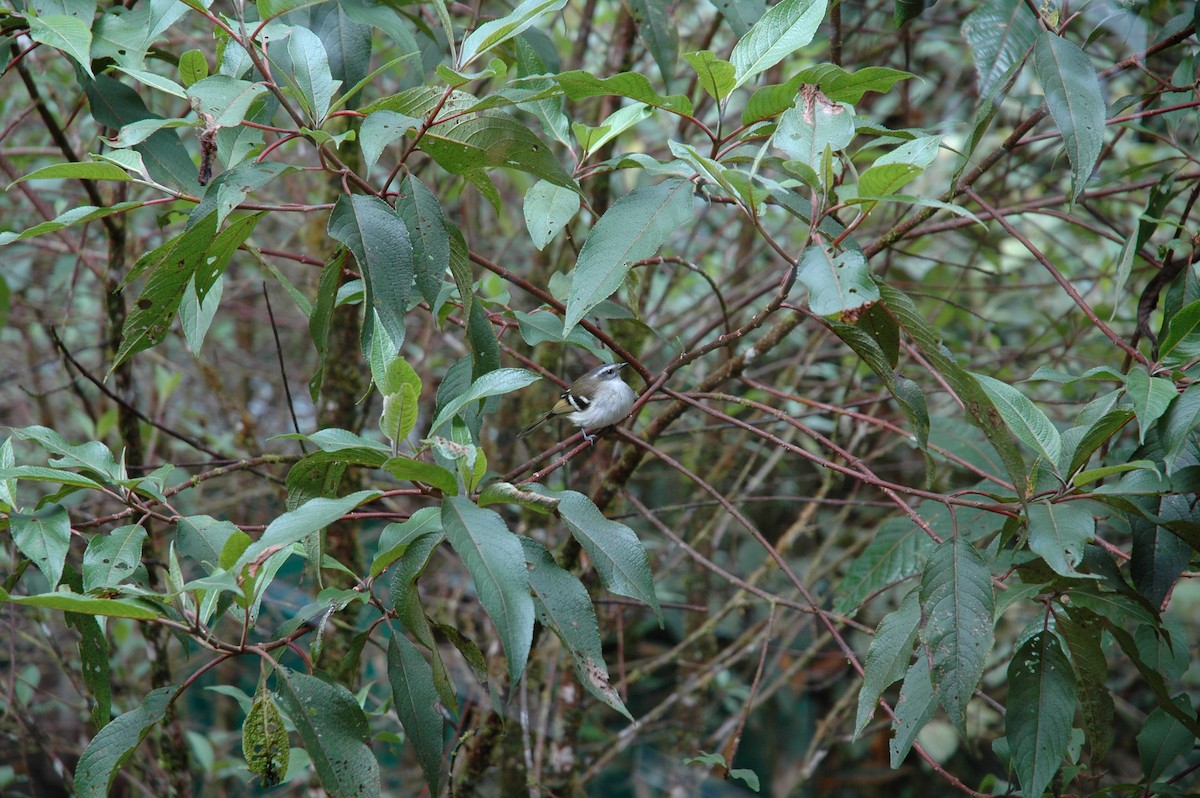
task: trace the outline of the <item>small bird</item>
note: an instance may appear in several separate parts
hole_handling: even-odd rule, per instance
[[[567,391],[563,392],[555,406],[536,421],[518,433],[518,438],[525,436],[542,423],[552,418],[565,415],[570,422],[582,428],[586,439],[593,442],[594,437],[588,430],[594,430],[616,424],[628,415],[637,396],[634,390],[621,379],[620,372],[627,364],[623,362],[598,366],[575,381]]]

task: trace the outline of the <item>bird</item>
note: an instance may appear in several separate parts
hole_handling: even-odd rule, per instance
[[[596,438],[588,431],[599,429],[616,424],[628,415],[637,396],[634,390],[621,379],[620,372],[628,363],[601,364],[576,380],[567,391],[563,392],[555,406],[517,434],[518,438],[524,437],[546,420],[565,415],[569,421],[582,429],[585,439],[592,442]]]

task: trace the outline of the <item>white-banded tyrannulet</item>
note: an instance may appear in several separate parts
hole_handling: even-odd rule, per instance
[[[617,424],[628,415],[637,396],[634,390],[621,379],[620,372],[627,364],[623,362],[598,366],[576,380],[567,391],[561,394],[559,401],[536,421],[519,432],[517,437],[523,437],[545,421],[560,416],[566,416],[570,422],[583,429],[585,438],[594,440],[589,431]]]

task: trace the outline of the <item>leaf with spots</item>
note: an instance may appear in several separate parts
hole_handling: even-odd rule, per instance
[[[880,298],[880,293],[863,254],[852,250],[835,254],[824,246],[816,245],[804,249],[798,269],[798,279],[808,288],[810,309],[817,315],[830,316],[852,311],[875,302]]]
[[[140,525],[128,525],[113,530],[107,534],[94,537],[89,543],[84,555],[82,567],[83,591],[88,593],[105,588],[114,587],[132,576],[141,565],[142,546],[147,536],[146,530]]]
[[[381,788],[378,762],[365,741],[371,736],[366,716],[354,696],[344,686],[280,667],[276,672],[279,701],[299,735],[325,792],[332,798],[361,798],[380,794]]]

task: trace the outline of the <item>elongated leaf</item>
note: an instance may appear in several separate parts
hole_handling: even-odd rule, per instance
[[[394,349],[398,352],[405,338],[404,317],[414,277],[413,247],[407,226],[398,212],[378,198],[364,195],[341,195],[330,216],[328,227],[329,235],[346,246],[354,256],[364,279],[367,312],[362,329],[362,340],[365,350],[374,333],[374,319],[378,320]]]
[[[129,600],[98,598],[62,590],[51,593],[27,596],[15,596],[0,588],[0,604],[5,602],[27,606],[33,606],[82,614],[143,620],[151,620],[159,618],[161,614],[148,604]]]
[[[566,0],[525,0],[506,16],[483,23],[464,39],[457,60],[459,68],[465,67],[476,57],[519,34],[539,20],[543,15],[559,11],[566,6]]]
[[[933,715],[937,707],[937,697],[932,682],[930,669],[925,657],[918,657],[909,668],[902,685],[896,706],[891,738],[889,742],[891,768],[899,768],[908,754],[920,731]]]
[[[61,578],[70,543],[70,519],[65,508],[57,504],[50,504],[31,514],[12,512],[9,516],[13,540],[21,554],[33,562],[46,579],[51,590],[56,588]]]
[[[668,0],[629,0],[628,8],[637,27],[638,34],[658,66],[664,82],[669,85],[674,74],[678,58],[679,40],[676,23],[671,17],[672,3]]]
[[[664,622],[654,587],[653,578],[645,550],[633,530],[623,524],[607,519],[587,496],[574,491],[555,492],[538,490],[559,500],[556,510],[590,558],[600,577],[603,585],[612,592],[642,601],[653,609],[660,625]]]
[[[854,136],[855,126],[853,111],[848,106],[831,101],[815,90],[802,90],[794,105],[783,113],[771,142],[790,159],[806,165],[818,175],[820,183],[823,187],[827,178],[825,164],[829,153],[836,152],[848,146]]]
[[[429,434],[433,434],[445,424],[457,413],[472,402],[485,398],[515,391],[541,379],[536,373],[524,369],[504,368],[487,373],[471,383],[469,388],[460,393],[444,405],[439,411],[429,430]]]
[[[435,307],[450,261],[450,237],[445,216],[438,198],[419,180],[410,174],[401,181],[395,207],[408,229],[413,249],[414,277],[416,286],[431,307]]]
[[[1185,755],[1195,747],[1196,735],[1162,707],[1158,707],[1147,717],[1136,738],[1139,756],[1147,782],[1156,782]],[[1171,706],[1177,713],[1195,713],[1186,694],[1174,697]]]
[[[94,737],[80,758],[75,770],[74,785],[76,795],[82,798],[107,798],[110,787],[119,769],[129,758],[154,725],[162,721],[174,692],[179,688],[167,686],[155,690],[146,695],[139,706],[111,721]]]
[[[917,592],[913,590],[906,595],[899,608],[885,616],[876,629],[864,665],[864,679],[859,693],[854,735],[856,739],[873,717],[877,703],[885,690],[892,684],[905,676],[912,658],[913,646],[919,629],[920,609]]]
[[[332,798],[360,798],[365,795],[379,795],[381,789],[378,762],[365,741],[371,736],[366,716],[353,695],[344,686],[280,667],[276,670],[279,699],[300,737],[325,792]]]
[[[320,126],[329,111],[333,96],[340,82],[333,79],[330,68],[329,57],[322,41],[316,34],[304,27],[294,26],[289,36],[288,50],[293,70],[292,76],[296,83],[303,106],[310,115],[315,126]]]
[[[440,794],[441,769],[443,746],[444,722],[439,707],[438,693],[433,687],[433,671],[416,647],[402,634],[394,634],[390,640],[387,654],[388,676],[395,708],[405,731],[407,741],[412,744],[432,795]]]
[[[1021,0],[989,0],[971,13],[962,24],[962,33],[970,47],[977,74],[979,95],[986,98],[1001,84],[1008,79],[1006,73],[1025,58],[1034,45],[1039,27],[1034,12]]]
[[[575,192],[540,179],[536,184],[527,191],[524,198],[523,212],[527,228],[535,246],[541,251],[553,239],[578,212],[580,205],[579,195]]]
[[[825,63],[805,68],[784,83],[765,86],[754,92],[742,112],[742,123],[748,125],[771,118],[793,106],[802,85],[814,85],[832,102],[857,104],[866,92],[887,92],[899,81],[915,77],[911,73],[884,67],[866,67],[850,73],[838,65]]]
[[[768,69],[811,41],[826,13],[826,0],[784,0],[770,8],[736,44],[729,60],[734,66],[737,77],[734,88],[742,85],[758,74]]]
[[[134,575],[135,570],[141,565],[142,549],[147,533],[141,525],[129,525],[115,529],[104,535],[99,535],[91,540],[84,555],[82,569],[83,589],[86,594],[101,588],[114,587]]]
[[[269,551],[283,548],[299,541],[331,524],[359,505],[380,495],[380,490],[362,490],[337,499],[325,498],[312,499],[296,509],[279,516],[267,526],[260,538],[244,550],[231,570],[238,572],[247,565],[257,560]]]
[[[1175,398],[1162,418],[1160,425],[1160,435],[1167,448],[1163,461],[1169,474],[1174,474],[1181,463],[1186,463],[1185,455],[1195,449],[1197,443],[1195,428],[1200,419],[1200,383],[1194,382]]]
[[[564,322],[564,335],[569,335],[574,326],[594,307],[619,289],[633,263],[653,256],[673,232],[685,226],[692,216],[693,195],[690,181],[674,178],[652,186],[636,189],[615,202],[594,225],[580,253],[572,280]]]
[[[1172,315],[1168,323],[1168,330],[1159,347],[1159,357],[1164,359],[1178,348],[1180,352],[1176,352],[1176,358],[1195,358],[1200,352],[1200,299],[1188,304]]]
[[[1114,733],[1114,704],[1112,696],[1107,687],[1107,661],[1102,644],[1103,626],[1092,613],[1075,611],[1058,618],[1057,628],[1067,645],[1078,688],[1083,730],[1086,736],[1093,762],[1103,761],[1111,747]]]
[[[266,691],[259,691],[242,725],[242,747],[248,770],[260,777],[263,788],[270,788],[281,783],[287,771],[290,754],[288,734],[281,714],[271,694]]]
[[[4,232],[0,234],[0,246],[52,232],[105,217],[122,213],[142,206],[145,203],[138,201],[128,201],[105,207],[86,205],[73,208],[64,212],[54,219],[33,226],[22,231]]]
[[[189,98],[199,111],[212,117],[212,127],[234,127],[240,125],[245,119],[254,101],[268,92],[267,88],[262,84],[232,78],[225,75],[213,75],[197,82],[188,89]]]
[[[421,125],[420,119],[388,110],[378,110],[367,116],[360,126],[358,140],[363,153],[365,166],[368,171],[373,168],[385,148]]]
[[[1095,166],[1102,148],[1106,115],[1106,104],[1094,66],[1078,45],[1048,31],[1044,31],[1038,36],[1035,48],[1035,66],[1052,116],[1062,135],[1072,170],[1072,201],[1080,195]]]
[[[625,72],[601,79],[596,77],[589,72],[578,70],[560,73],[555,78],[570,99],[580,99],[585,97],[611,95],[621,96],[676,113],[690,116],[693,112],[693,105],[685,95],[676,95],[664,96],[653,88],[648,78],[639,73]]]
[[[798,267],[798,279],[809,289],[809,305],[813,313],[824,316],[833,316],[857,309],[877,301],[880,295],[865,258],[860,252],[847,251],[834,254],[823,245],[813,245],[805,249]]]
[[[91,713],[94,725],[99,731],[111,721],[111,677],[109,651],[107,639],[96,617],[91,615],[68,612],[63,615],[66,623],[80,633],[78,648],[80,654],[81,672],[85,683],[91,692],[92,702]]]
[[[558,565],[549,551],[539,543],[529,538],[520,538],[529,567],[529,582],[538,596],[537,609],[538,617],[542,624],[552,629],[561,639],[571,655],[577,679],[586,690],[606,705],[633,721],[616,690],[611,686],[603,655],[598,623],[588,592],[578,578]]]
[[[863,601],[869,596],[919,573],[934,542],[926,533],[906,518],[887,521],[883,524],[865,549],[851,564],[844,581],[846,588],[837,592],[834,605],[837,612],[849,614],[855,613]]]
[[[1055,572],[1065,576],[1080,576],[1074,568],[1083,560],[1083,547],[1093,538],[1095,531],[1095,521],[1089,509],[1077,503],[1052,504],[1048,502],[1039,502],[1028,505],[1029,533],[1029,543],[1031,550],[1040,555]]]
[[[1165,412],[1177,395],[1175,385],[1171,380],[1159,377],[1150,377],[1144,369],[1134,366],[1125,377],[1126,393],[1131,402],[1138,420],[1139,434],[1139,442],[1144,442],[1146,433]]]
[[[8,188],[22,182],[45,179],[62,179],[67,178],[93,180],[110,180],[124,182],[131,180],[130,175],[123,169],[112,163],[93,161],[81,161],[55,164],[38,169],[31,173],[23,176],[9,184]]]
[[[461,116],[431,127],[421,141],[421,148],[448,171],[469,177],[484,175],[484,170],[499,168],[517,169],[560,186],[578,190],[576,182],[548,148],[529,127],[499,109]]]
[[[1007,702],[1006,729],[1014,767],[1026,795],[1041,795],[1064,760],[1077,704],[1075,683],[1070,665],[1054,633],[1043,631],[1032,635],[1017,651],[1010,662],[1008,670],[1009,693]]]
[[[1052,467],[1056,467],[1062,450],[1061,436],[1044,412],[1017,389],[1006,383],[986,375],[976,373],[972,374],[991,399],[1006,424],[1016,437],[1038,452]]]
[[[730,62],[720,59],[710,50],[683,53],[683,58],[693,69],[701,86],[711,96],[719,101],[724,99],[732,91],[736,78],[734,66]]]
[[[982,556],[962,535],[954,535],[933,549],[922,576],[920,595],[926,623],[921,636],[931,650],[933,665],[933,681],[939,700],[953,724],[965,733],[966,707],[980,679],[994,640],[993,619],[994,598],[988,568]]]
[[[1000,457],[1013,482],[1019,496],[1024,496],[1026,478],[1024,461],[1019,451],[1001,422],[990,398],[973,378],[944,347],[940,337],[908,297],[888,285],[880,286],[881,297],[902,328],[907,331],[930,364],[940,373],[966,406],[972,422],[983,432]]]
[[[519,539],[510,531],[497,513],[480,508],[465,497],[451,497],[442,503],[442,520],[447,538],[471,574],[481,603],[496,627],[505,650],[511,683],[515,684],[523,673],[532,641],[534,609],[523,551]]]
[[[89,20],[85,21],[74,16],[63,14],[49,14],[42,16],[30,16],[28,19],[30,39],[60,50],[70,56],[90,77],[94,77],[90,63],[90,52],[92,40],[92,33]]]

